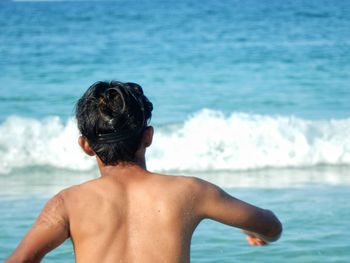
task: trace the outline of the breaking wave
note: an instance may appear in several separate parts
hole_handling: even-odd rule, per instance
[[[156,127],[154,141],[147,154],[148,168],[159,171],[205,171],[228,170],[249,170],[265,168],[298,167],[305,167],[319,165],[350,165],[350,118],[329,120],[307,120],[291,116],[273,116],[242,113],[235,112],[229,115],[213,110],[204,109],[191,116],[185,122],[163,127]],[[65,122],[57,117],[51,117],[41,120],[13,116],[7,118],[0,126],[0,173],[7,173],[16,168],[21,168],[29,166],[48,166],[57,168],[83,171],[92,170],[95,166],[94,159],[83,154],[77,143],[78,133],[74,117]]]

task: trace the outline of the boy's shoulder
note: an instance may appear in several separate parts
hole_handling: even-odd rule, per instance
[[[184,175],[174,175],[155,173],[150,173],[154,176],[157,177],[156,180],[164,181],[166,183],[170,183],[179,184],[185,186],[199,186],[205,181],[197,177]]]
[[[191,194],[199,194],[206,190],[207,189],[213,186],[212,184],[204,180],[197,177],[192,176],[178,175],[152,174],[158,177],[156,180],[160,182],[164,187],[164,188],[169,190],[170,189],[178,190],[180,192],[184,194],[188,193]]]
[[[189,196],[202,196],[211,189],[216,188],[216,186],[204,180],[194,176],[178,175],[168,175],[157,173],[149,173],[150,177],[150,181],[148,183],[147,188],[151,191],[153,190],[160,193],[163,191],[163,196],[176,196],[185,198]],[[114,184],[112,187],[107,180],[103,180],[103,178],[97,178],[75,185],[71,186],[60,191],[55,197],[67,204],[70,203],[75,203],[81,199],[87,200],[101,195],[102,196],[108,192],[112,191],[116,194],[117,192]]]
[[[95,188],[95,185],[99,184],[99,179],[101,178],[96,178],[81,183],[79,184],[73,185],[63,189],[57,193],[54,197],[64,200],[68,201],[67,200],[75,196],[79,196],[80,195],[84,192],[89,191],[89,189],[91,189]]]

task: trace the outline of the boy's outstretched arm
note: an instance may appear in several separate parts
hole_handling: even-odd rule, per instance
[[[242,201],[231,196],[218,187],[208,182],[198,179],[200,191],[199,213],[202,218],[207,218],[215,220],[228,225],[242,229],[244,233],[248,235],[247,239],[249,244],[254,245],[261,245],[278,240],[282,231],[282,225],[276,216],[270,211],[252,205]]]
[[[69,237],[69,229],[68,218],[64,204],[64,202],[61,192],[48,201],[35,222],[29,231],[9,258],[4,262],[9,263],[15,262],[17,263],[24,262],[39,262],[47,253],[61,244]]]

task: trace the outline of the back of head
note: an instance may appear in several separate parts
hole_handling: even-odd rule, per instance
[[[136,152],[140,144],[142,138],[143,132],[147,126],[152,114],[153,106],[152,104],[143,93],[142,87],[135,83],[125,83],[114,81],[108,82],[97,82],[92,85],[77,102],[76,109],[76,116],[80,132],[87,140],[92,149],[102,161],[106,165],[115,165],[121,162],[130,162],[134,161]]]

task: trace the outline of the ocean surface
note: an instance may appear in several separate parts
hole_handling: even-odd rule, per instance
[[[1,0],[0,5],[0,262],[9,255],[29,228],[40,210],[49,197],[64,188],[99,176],[94,160],[84,155],[77,145],[78,133],[74,116],[74,103],[93,82],[100,80],[119,80],[139,83],[155,107],[152,124],[155,128],[154,143],[147,153],[148,169],[159,172],[197,176],[217,184],[236,197],[274,211],[280,218],[284,226],[282,239],[266,247],[250,247],[239,230],[211,221],[202,222],[193,236],[191,262],[350,262],[350,94],[350,1],[318,0],[269,1],[245,0],[199,1],[195,0],[83,1],[13,1]],[[70,240],[44,258],[43,262],[75,262]]]

